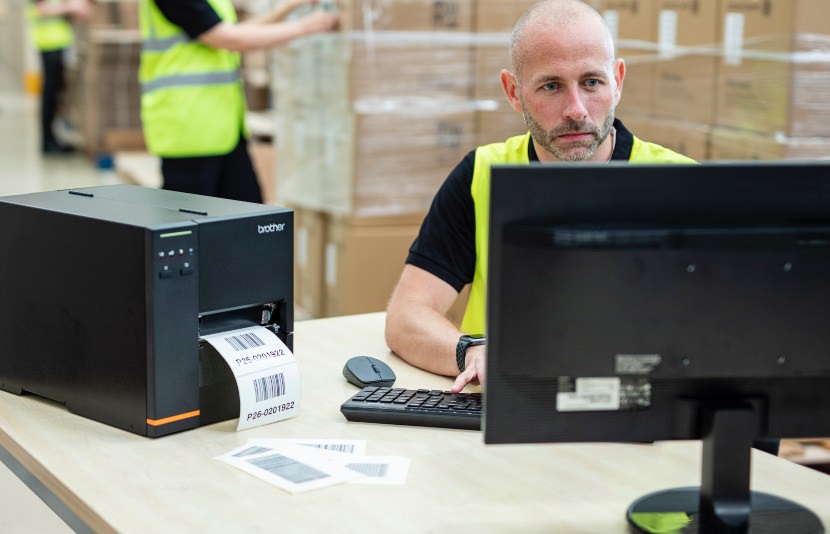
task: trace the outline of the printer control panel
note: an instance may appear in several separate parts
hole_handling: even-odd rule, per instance
[[[155,264],[157,278],[164,280],[179,277],[191,276],[195,274],[198,257],[195,240],[190,232],[185,235],[179,235],[158,239],[155,243]]]

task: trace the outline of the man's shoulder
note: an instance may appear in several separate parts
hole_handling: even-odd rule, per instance
[[[475,159],[477,163],[483,160],[490,163],[514,163],[527,162],[528,156],[528,152],[529,134],[524,134],[515,136],[502,141],[479,146],[475,151]]]
[[[629,161],[633,163],[683,163],[692,164],[697,163],[697,161],[680,153],[653,142],[645,141],[633,136],[633,144]]]

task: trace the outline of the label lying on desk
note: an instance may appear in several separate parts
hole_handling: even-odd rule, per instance
[[[264,327],[256,326],[205,336],[201,339],[211,344],[226,362],[235,376],[239,393],[240,413],[237,430],[260,426],[296,416],[299,412],[300,402],[300,378],[297,363],[293,355],[280,338]]]

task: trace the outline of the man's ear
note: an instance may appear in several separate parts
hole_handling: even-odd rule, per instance
[[[521,100],[519,96],[519,87],[517,78],[513,73],[503,68],[500,73],[501,84],[506,97],[512,108],[519,113],[523,113],[523,109],[521,104]]]
[[[619,104],[621,97],[623,87],[623,83],[626,71],[624,60],[620,58],[616,60],[614,67],[614,76],[616,84],[615,106]]]

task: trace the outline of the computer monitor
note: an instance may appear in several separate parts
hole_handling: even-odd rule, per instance
[[[830,162],[738,162],[685,165],[572,164],[501,166],[492,168],[488,272],[487,365],[483,429],[486,443],[581,442],[640,442],[703,439],[702,487],[663,491],[637,500],[627,512],[633,530],[655,532],[648,524],[676,522],[683,532],[743,532],[748,524],[784,522],[786,532],[822,531],[816,515],[783,498],[749,491],[750,450],[754,439],[830,436]]]

